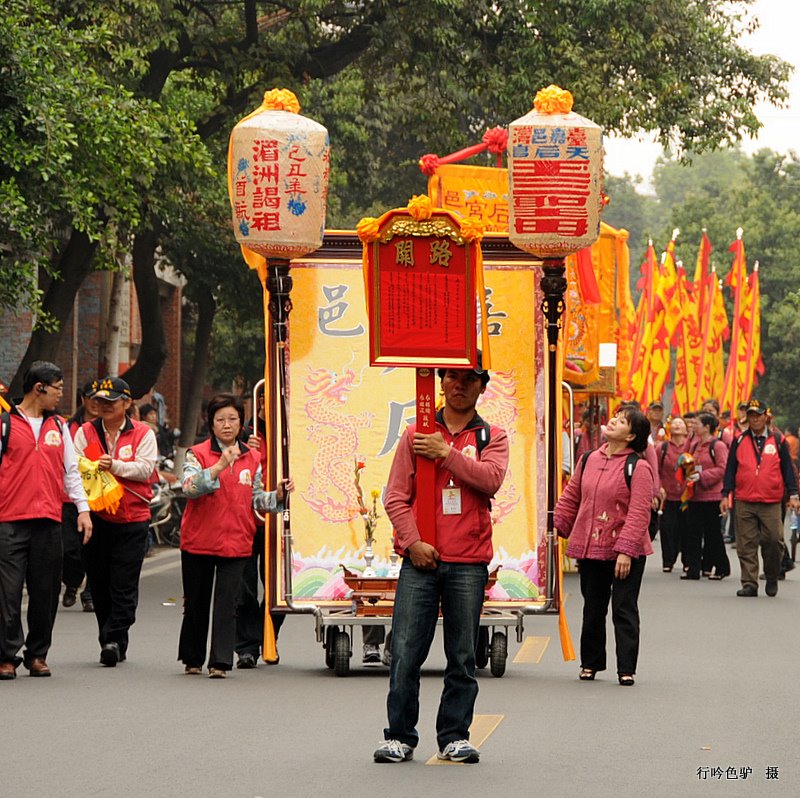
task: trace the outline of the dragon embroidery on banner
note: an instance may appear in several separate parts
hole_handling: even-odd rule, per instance
[[[355,484],[352,477],[353,461],[359,449],[359,430],[371,427],[374,416],[367,412],[351,416],[344,412],[348,394],[357,386],[355,371],[346,368],[341,374],[322,368],[310,369],[304,387],[308,399],[305,404],[305,412],[310,423],[307,428],[308,438],[314,445],[315,453],[308,487],[302,497],[314,511],[328,522],[347,522],[359,516]]]
[[[484,420],[505,430],[509,440],[509,448],[513,447],[516,430],[516,421],[519,414],[516,384],[513,371],[491,371],[491,379],[479,401],[477,409]],[[509,466],[503,485],[492,502],[492,520],[495,525],[511,513],[522,498],[514,483],[511,466]]]

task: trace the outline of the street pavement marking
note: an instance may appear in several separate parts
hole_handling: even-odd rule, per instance
[[[536,636],[527,636],[513,660],[513,664],[528,663],[534,663],[539,664],[549,644],[550,640],[549,636],[540,637]]]
[[[470,741],[476,748],[480,749],[483,744],[499,725],[504,718],[504,715],[474,715],[473,721],[470,727]],[[428,765],[460,765],[465,763],[454,762],[447,760],[439,760],[436,754],[425,763]]]

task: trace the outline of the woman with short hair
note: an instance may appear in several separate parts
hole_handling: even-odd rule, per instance
[[[295,488],[291,480],[283,480],[274,492],[264,492],[259,452],[246,446],[239,438],[243,428],[244,412],[240,397],[222,392],[208,402],[207,416],[210,438],[188,450],[183,474],[183,490],[188,499],[181,525],[181,560],[184,591],[184,616],[181,628],[178,659],[184,663],[186,675],[201,675],[208,639],[208,628],[213,589],[213,621],[207,671],[211,678],[224,678],[232,668],[236,628],[236,604],[244,566],[251,554],[256,527],[254,508],[262,512],[278,512],[283,509],[285,496]]]

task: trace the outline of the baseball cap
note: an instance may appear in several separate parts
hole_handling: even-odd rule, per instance
[[[664,409],[664,407],[663,403],[659,400],[654,400],[649,403],[648,408],[649,409]]]
[[[468,371],[480,377],[481,380],[484,385],[488,383],[490,379],[489,371],[483,369],[482,360],[482,350],[477,350],[476,368]],[[445,368],[438,368],[437,373],[440,379],[443,379],[447,369]],[[449,368],[454,368],[459,370],[463,370],[457,366],[452,366]]]
[[[92,396],[97,399],[103,399],[109,401],[115,401],[124,398],[132,399],[129,385],[125,381],[118,377],[107,377],[100,381],[92,384],[96,387]]]
[[[99,380],[92,380],[85,383],[82,389],[82,396],[88,398],[92,398],[97,390],[99,384]]]
[[[753,397],[747,404],[746,409],[747,413],[755,413],[760,415],[768,412],[768,409],[765,403]]]

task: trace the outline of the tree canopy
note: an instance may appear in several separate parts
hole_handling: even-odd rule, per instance
[[[54,324],[67,318],[73,295],[89,268],[103,266],[101,241],[111,226],[115,242],[133,234],[134,270],[142,312],[151,312],[147,285],[157,246],[167,246],[182,220],[224,233],[226,138],[237,118],[257,106],[263,90],[280,84],[298,93],[306,113],[328,126],[333,146],[329,225],[352,225],[363,213],[400,204],[425,187],[415,162],[425,151],[448,152],[478,140],[487,127],[507,123],[527,111],[538,88],[556,82],[575,93],[576,110],[614,132],[655,131],[673,150],[697,152],[741,139],[760,126],[752,111],[757,100],[784,101],[789,66],[773,56],[755,56],[739,44],[739,33],[753,24],[745,1],[564,0],[557,4],[526,0],[298,0],[287,2],[249,0],[5,0],[0,31],[0,230],[0,308],[26,303],[49,313]],[[219,286],[236,251],[230,238],[230,256],[184,260],[187,279]],[[160,369],[158,325],[147,323],[140,361],[156,361],[136,374],[143,387]],[[47,338],[34,338],[26,358],[47,350]]]

